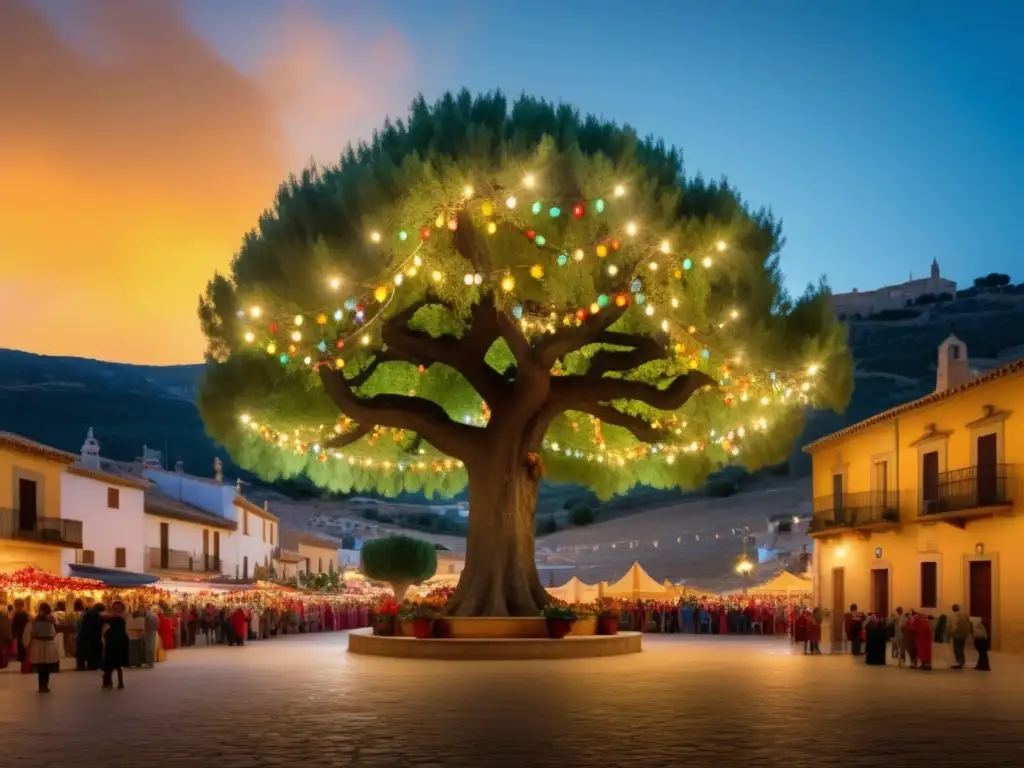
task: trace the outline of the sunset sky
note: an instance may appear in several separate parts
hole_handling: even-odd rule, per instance
[[[684,149],[688,171],[729,177],[752,204],[769,206],[785,220],[784,270],[794,291],[825,272],[834,290],[864,289],[923,275],[934,256],[947,276],[962,283],[990,270],[1008,272],[1020,282],[1020,178],[1024,170],[1024,3],[1008,0],[973,3],[871,0],[855,3],[778,0],[590,2],[313,1],[0,0],[0,347],[156,365],[200,361],[204,348],[195,313],[198,296],[215,270],[223,270],[283,178],[309,161],[332,162],[347,142],[367,137],[385,115],[402,116],[418,91],[431,100],[447,89],[527,91],[636,126]]]

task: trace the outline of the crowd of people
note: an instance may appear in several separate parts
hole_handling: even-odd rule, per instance
[[[38,602],[31,613],[24,599],[17,599],[0,614],[0,670],[16,659],[23,673],[37,673],[40,694],[50,692],[50,676],[61,669],[61,659],[74,658],[77,671],[102,671],[102,689],[113,689],[115,673],[118,689],[124,689],[123,670],[130,667],[149,668],[166,657],[167,649],[216,644],[240,647],[249,642],[291,633],[334,631],[370,626],[370,608],[366,600],[338,598],[294,599],[259,602],[183,603],[172,607],[168,603],[137,601],[130,610],[122,599],[111,600],[109,609],[103,602],[76,599],[68,611],[65,601],[57,601],[55,611],[48,602]]]
[[[623,630],[662,633],[685,633],[718,635],[731,634],[788,634],[804,605],[801,599],[769,595],[735,595],[726,597],[696,597],[684,596],[675,601],[639,600],[615,600],[614,604],[619,610],[620,626]]]
[[[933,669],[935,644],[950,644],[953,658],[952,669],[961,670],[966,666],[966,645],[971,640],[978,655],[978,660],[974,670],[990,671],[988,630],[982,618],[967,616],[957,604],[952,605],[950,617],[943,614],[937,617],[912,610],[905,611],[899,606],[891,616],[885,617],[878,613],[862,613],[854,603],[844,618],[844,631],[854,656],[864,655],[867,665],[887,665],[887,656],[897,661],[897,666],[928,671]]]

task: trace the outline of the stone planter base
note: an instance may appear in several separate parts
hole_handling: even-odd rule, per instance
[[[348,653],[396,658],[448,660],[505,660],[589,658],[640,653],[642,649],[642,634],[635,632],[622,632],[613,636],[570,636],[556,642],[546,638],[511,638],[418,639],[403,636],[389,637],[373,636],[369,629],[353,630],[348,635]]]

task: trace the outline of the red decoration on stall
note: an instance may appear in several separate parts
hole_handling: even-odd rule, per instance
[[[105,586],[102,581],[73,577],[64,577],[34,568],[24,568],[9,574],[0,574],[0,588],[13,591],[22,590],[40,592],[78,592],[102,590]]]

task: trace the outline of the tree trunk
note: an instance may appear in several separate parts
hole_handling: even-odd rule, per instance
[[[531,469],[518,449],[504,445],[494,449],[502,455],[493,455],[469,472],[469,525],[465,565],[457,588],[448,605],[448,614],[456,616],[537,616],[550,597],[540,582],[535,559],[535,514],[540,479],[539,467]]]
[[[403,603],[411,586],[412,582],[390,581],[394,593],[395,599],[399,604]]]

